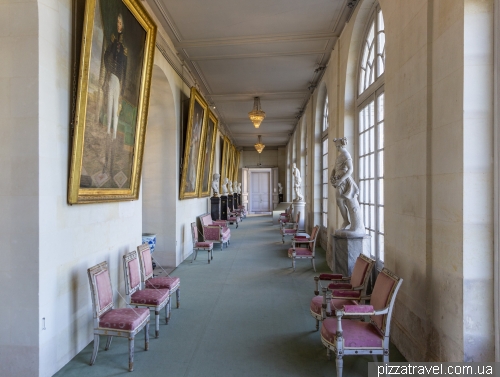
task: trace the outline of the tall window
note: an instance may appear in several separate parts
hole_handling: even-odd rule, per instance
[[[322,139],[322,226],[326,228],[327,227],[328,211],[328,184],[329,180],[328,173],[328,136],[329,122],[328,113],[329,115],[328,106],[328,96],[326,96],[323,110]]]
[[[371,256],[376,259],[378,267],[383,266],[384,262],[384,131],[384,78],[383,74],[385,69],[385,39],[383,15],[379,6],[377,4],[370,19],[361,52],[358,81],[358,97],[357,101],[358,117],[358,168],[360,187],[360,204],[366,229],[371,238]]]

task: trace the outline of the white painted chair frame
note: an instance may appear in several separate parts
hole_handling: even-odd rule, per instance
[[[104,314],[111,310],[115,310],[113,302],[102,308],[99,307],[99,298],[96,286],[95,276],[100,273],[106,271],[107,275],[109,279],[109,283],[112,289],[107,262],[106,261],[88,269],[88,276],[90,285],[93,308],[94,326],[94,343],[93,352],[89,364],[93,365],[95,362],[99,348],[100,335],[104,335],[108,337],[105,348],[106,352],[110,347],[113,336],[123,337],[128,338],[129,358],[129,371],[133,371],[134,355],[134,342],[136,334],[140,332],[143,328],[145,335],[145,350],[149,350],[149,329],[150,317],[149,313],[145,320],[143,320],[133,331],[123,330],[119,330],[111,328],[104,328],[99,326],[99,318]]]
[[[170,317],[171,306],[170,293],[168,289],[157,289],[157,291],[167,291],[167,299],[157,305],[146,304],[142,303],[131,303],[131,297],[136,292],[144,289],[140,276],[141,274],[139,260],[137,264],[137,272],[139,279],[139,283],[135,287],[131,287],[131,282],[132,280],[130,275],[129,262],[135,259],[138,259],[138,252],[134,250],[128,253],[123,256],[123,267],[125,274],[126,300],[128,306],[143,307],[147,308],[150,310],[154,310],[155,314],[155,337],[159,338],[160,311],[165,307],[165,318],[167,325]]]

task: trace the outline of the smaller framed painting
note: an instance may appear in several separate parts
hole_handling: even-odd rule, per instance
[[[180,199],[184,199],[197,197],[199,188],[201,184],[201,177],[203,158],[203,140],[205,139],[206,131],[205,123],[208,117],[208,105],[196,88],[192,86],[191,92],[188,123],[186,135],[180,192]]]
[[[209,111],[207,120],[205,124],[204,139],[202,163],[202,170],[201,183],[199,186],[199,197],[205,197],[210,195],[211,182],[211,178],[213,173],[213,169],[215,150],[215,145],[217,134],[217,129],[218,121],[214,114],[210,111]]]

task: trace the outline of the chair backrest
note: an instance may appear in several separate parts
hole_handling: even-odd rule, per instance
[[[387,336],[389,335],[391,317],[394,304],[397,293],[403,281],[404,280],[398,277],[386,268],[384,268],[379,274],[376,281],[371,295],[370,304],[376,310],[380,310],[386,307],[389,307],[387,314],[381,315],[375,315],[371,316],[371,322],[378,328],[382,335]]]
[[[316,225],[313,229],[310,236],[310,240],[314,242],[309,243],[309,248],[310,250],[314,255],[317,236],[319,232],[319,225]],[[299,213],[300,215],[300,212]]]
[[[362,254],[360,254],[357,258],[355,263],[351,277],[351,283],[352,287],[366,286],[366,284],[375,262],[373,259],[369,258]]]
[[[147,281],[149,279],[153,276],[153,269],[151,253],[150,249],[148,243],[137,246],[137,251],[139,256],[141,277],[143,278],[143,281]]]
[[[198,241],[198,230],[196,224],[196,222],[192,222],[191,225],[191,232],[193,244],[193,247]]]
[[[90,285],[93,308],[93,312],[94,318],[98,318],[103,314],[113,308],[113,294],[107,262],[106,261],[88,269],[88,276]]]
[[[123,256],[123,267],[125,276],[126,295],[131,295],[141,288],[141,276],[140,265],[138,256],[138,252],[134,250],[128,253]]]
[[[207,213],[206,214],[199,216],[200,221],[202,225],[202,226],[206,226],[211,225],[213,224],[211,214]]]
[[[221,230],[219,225],[208,225],[210,226],[203,227],[203,240],[206,241],[220,241],[221,239]]]

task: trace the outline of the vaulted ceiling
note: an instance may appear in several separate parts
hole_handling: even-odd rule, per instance
[[[147,0],[164,28],[207,99],[237,147],[250,147],[257,142],[257,135],[262,135],[262,141],[268,148],[286,145],[313,90],[324,71],[333,47],[352,11],[356,1],[342,0]],[[260,96],[262,109],[267,114],[259,129],[255,129],[247,116],[253,107],[253,99]]]

